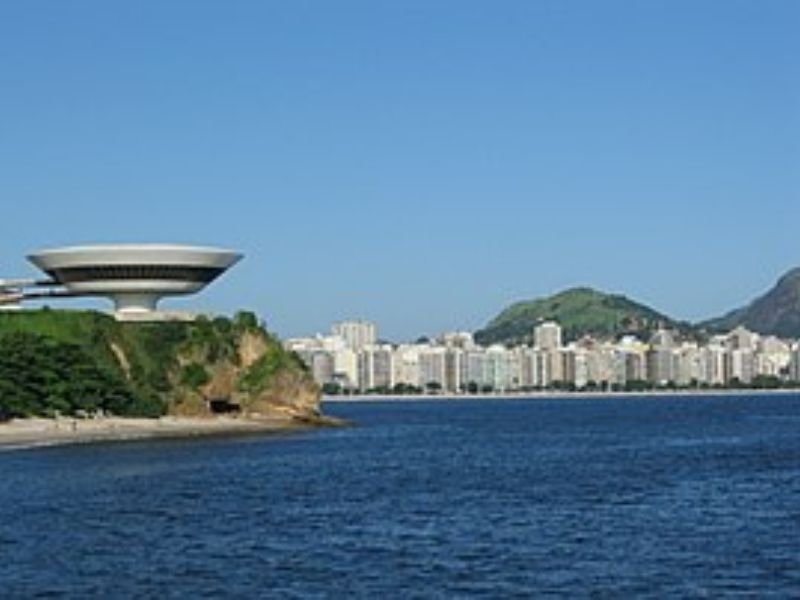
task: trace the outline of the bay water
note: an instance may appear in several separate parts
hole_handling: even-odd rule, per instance
[[[295,598],[389,597],[393,598],[662,597],[800,597],[800,395],[763,396],[377,401],[326,404],[325,412],[351,420],[354,427],[278,435],[103,443],[0,452],[0,597]]]

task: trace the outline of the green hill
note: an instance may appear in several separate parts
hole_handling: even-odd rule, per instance
[[[201,318],[193,322],[124,323],[98,312],[43,310],[0,313],[0,418],[101,411],[128,416],[156,416],[167,413],[201,415],[219,407],[251,414],[268,414],[272,412],[307,417],[317,413],[320,394],[298,356],[284,350],[279,341],[266,332],[252,313],[242,312],[233,317]]]
[[[551,320],[560,323],[566,342],[583,336],[612,337],[630,333],[645,336],[661,325],[683,330],[689,329],[688,325],[677,322],[651,308],[633,301],[624,296],[608,294],[589,288],[581,287],[567,290],[549,297],[516,303],[505,309],[484,328],[475,334],[476,342],[486,345],[496,343],[524,343],[532,338],[533,329],[540,321]]]
[[[748,329],[762,334],[773,335],[784,338],[800,338],[800,268],[795,268],[782,276],[771,290],[753,301],[745,307],[733,311],[721,317],[702,323],[698,326],[714,331],[728,331],[740,325],[744,326]]]

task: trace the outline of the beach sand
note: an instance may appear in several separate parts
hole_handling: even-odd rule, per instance
[[[301,419],[281,415],[268,417],[248,418],[224,416],[210,417],[181,417],[167,416],[155,419],[139,418],[106,417],[79,419],[64,417],[52,419],[39,418],[19,419],[0,424],[0,450],[103,441],[118,441],[157,438],[195,437],[199,436],[289,432],[316,427],[342,425],[338,420],[322,417],[311,419]]]

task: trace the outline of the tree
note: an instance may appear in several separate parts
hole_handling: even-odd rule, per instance
[[[208,383],[210,381],[210,377],[204,366],[198,363],[194,362],[183,367],[181,374],[181,382],[185,385],[195,390],[197,390]]]
[[[777,389],[782,387],[782,382],[777,376],[771,375],[757,375],[751,382],[751,387],[758,389]]]
[[[254,313],[249,311],[239,311],[234,316],[234,328],[242,332],[258,330],[259,328],[259,323],[258,319]]]
[[[56,413],[71,414],[101,410],[123,414],[137,405],[134,392],[119,374],[103,367],[78,345],[59,341],[45,336],[24,332],[13,332],[0,336],[0,419],[34,416],[51,416]]]
[[[342,391],[341,385],[336,382],[328,382],[322,385],[322,393],[326,395],[339,395]]]

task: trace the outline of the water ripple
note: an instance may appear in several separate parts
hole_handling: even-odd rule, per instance
[[[403,598],[652,597],[797,597],[800,593],[800,441],[797,431],[800,397],[555,402],[438,402],[339,404],[334,409],[359,427],[276,438],[153,441],[39,449],[0,455],[4,484],[0,491],[0,578],[3,598],[215,597],[365,597],[380,594]]]

